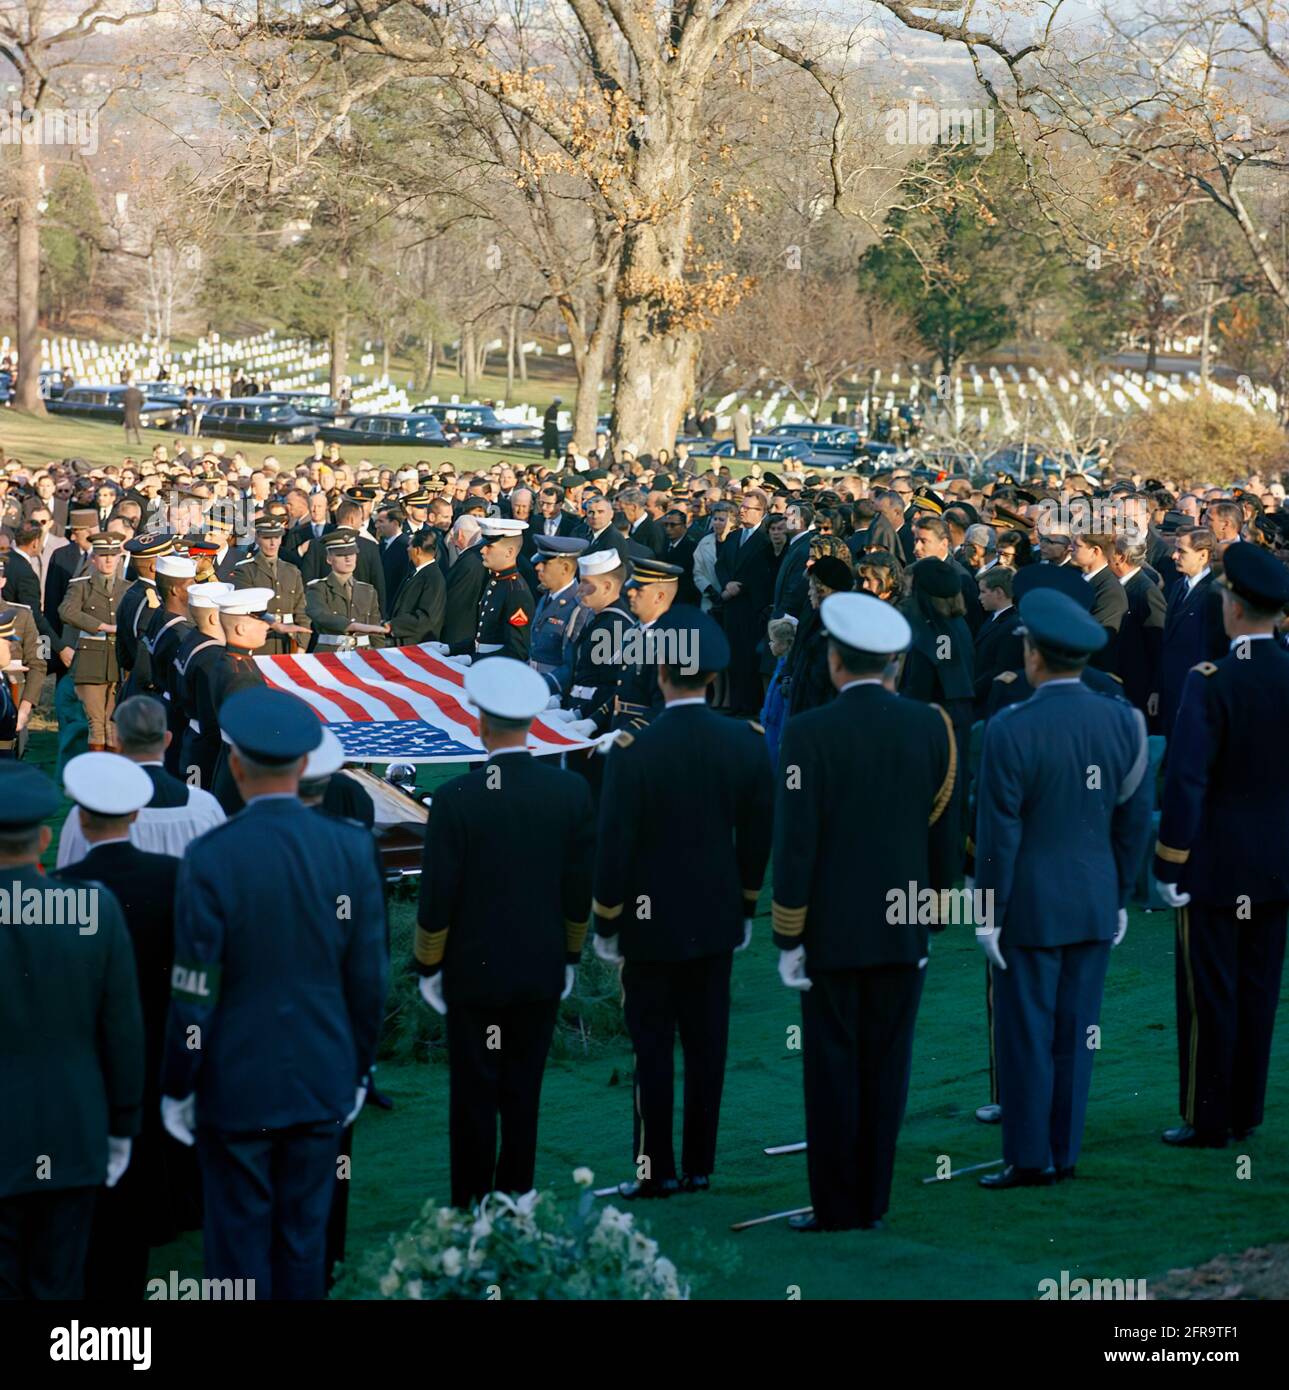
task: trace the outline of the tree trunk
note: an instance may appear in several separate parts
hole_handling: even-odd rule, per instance
[[[1202,319],[1200,358],[1200,376],[1202,386],[1207,393],[1210,385],[1211,353],[1211,331],[1215,296],[1211,286],[1206,288]]]
[[[39,329],[40,246],[39,241],[39,172],[41,148],[37,142],[20,139],[18,145],[18,167],[15,206],[16,238],[16,289],[18,366],[13,399],[15,409],[43,416],[46,412],[38,381],[41,364]],[[22,104],[24,111],[36,109],[35,76],[30,74],[24,78]]]
[[[462,329],[458,353],[458,371],[462,380],[463,395],[472,395],[476,360],[475,343],[475,329],[473,324],[466,324]]]
[[[526,354],[523,349],[522,336],[520,341],[517,345],[517,364],[520,383],[528,383],[528,374]]]
[[[382,375],[386,381],[389,379],[390,367],[390,350],[389,335],[390,329],[386,325],[382,340]]]
[[[434,377],[437,363],[437,345],[436,338],[431,334],[427,334],[424,340],[423,375],[421,390],[429,392]]]
[[[333,322],[330,335],[331,358],[329,380],[329,394],[336,398],[340,393],[341,383],[347,369],[348,341],[348,319],[347,284],[349,273],[348,258],[342,256],[337,263],[337,275],[341,285],[341,301]]]
[[[515,380],[517,340],[517,328],[518,306],[511,306],[507,328],[506,365],[506,396],[508,405],[513,395]]]

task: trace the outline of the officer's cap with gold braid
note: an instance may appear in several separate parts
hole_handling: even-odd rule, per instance
[[[672,582],[677,582],[684,569],[680,566],[655,559],[633,559],[631,576],[626,587],[631,587]]]
[[[175,537],[169,533],[152,533],[137,536],[125,543],[126,552],[137,558],[156,558],[173,553]]]
[[[944,501],[928,486],[923,485],[915,491],[912,500],[912,506],[916,509],[926,511],[936,515],[941,515],[944,510]]]
[[[357,537],[356,532],[349,528],[337,528],[323,537],[323,545],[327,557],[351,555],[356,555],[358,550]]]
[[[14,612],[0,612],[0,640],[13,641],[16,632]]]

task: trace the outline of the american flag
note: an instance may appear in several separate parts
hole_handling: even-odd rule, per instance
[[[336,734],[347,756],[355,762],[403,762],[418,763],[479,761],[486,756],[478,737],[478,721],[464,692],[464,669],[421,645],[397,648],[364,648],[349,652],[255,658],[269,684],[304,699]],[[561,723],[538,717],[533,723],[528,746],[534,754],[553,754],[589,746],[591,741],[563,733]]]

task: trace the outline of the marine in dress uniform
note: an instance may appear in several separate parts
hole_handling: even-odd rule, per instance
[[[62,800],[48,777],[24,763],[0,762],[0,870],[11,891],[81,890],[92,894],[97,929],[83,933],[84,918],[68,911],[60,924],[41,911],[34,923],[11,919],[0,925],[0,1034],[0,1093],[5,1097],[6,1121],[0,1128],[0,1299],[80,1299],[92,1220],[99,1189],[116,1184],[129,1165],[133,1137],[141,1130],[145,1082],[144,1031],[133,950],[121,910],[111,892],[70,878],[44,876],[38,863],[52,836],[42,823],[57,812]]]
[[[1127,929],[1127,911],[1149,830],[1152,799],[1145,718],[1127,702],[1098,697],[1078,678],[1089,656],[1107,643],[1106,629],[1072,598],[1041,589],[1026,595],[1019,606],[1025,630],[1027,674],[1036,694],[992,718],[986,729],[979,780],[976,837],[976,889],[992,896],[992,930],[977,925],[977,939],[993,967],[995,1032],[1005,1167],[979,1180],[987,1188],[1041,1186],[1073,1176],[1081,1146],[1094,1054],[1087,1030],[1097,1024],[1110,951]]]
[[[406,539],[406,547],[409,557],[409,571],[393,595],[388,626],[392,644],[401,646],[441,640],[446,611],[446,583],[438,556],[437,531],[426,525]]]
[[[1218,661],[1198,663],[1184,683],[1172,739],[1153,869],[1166,900],[1177,909],[1176,995],[1182,1124],[1163,1133],[1164,1142],[1181,1147],[1226,1147],[1229,1132],[1242,1141],[1262,1122],[1274,1021],[1279,994],[1289,912],[1289,766],[1282,736],[1289,720],[1289,656],[1276,641],[1276,624],[1289,600],[1289,573],[1276,557],[1252,543],[1236,542],[1225,550],[1219,592],[1231,650]]]
[[[675,601],[682,568],[664,561],[640,559],[632,562],[631,575],[624,585],[624,592],[637,625],[623,637],[628,650],[614,695],[611,728],[637,730],[646,726],[662,709],[663,699],[657,679],[658,663],[653,654],[653,639],[649,635]]]
[[[581,602],[578,590],[578,557],[587,550],[589,542],[582,538],[538,535],[535,539],[534,565],[542,591],[535,610],[530,643],[529,662],[543,676],[570,667],[579,631],[592,614]]]
[[[71,581],[59,610],[61,620],[80,634],[71,673],[75,691],[85,710],[89,725],[89,751],[103,751],[107,745],[109,724],[116,697],[116,686],[120,674],[115,647],[118,608],[128,586],[118,573],[122,544],[119,535],[99,532],[91,536],[91,569]]]
[[[273,595],[267,610],[272,616],[264,646],[254,655],[286,655],[306,649],[311,633],[304,586],[299,569],[279,555],[286,529],[281,521],[265,517],[255,523],[257,547],[255,552],[234,565],[232,575],[233,588],[269,588]]]
[[[153,798],[154,786],[146,771],[126,757],[99,751],[71,759],[63,773],[64,789],[77,808],[84,855],[66,868],[66,876],[108,888],[120,906],[133,948],[144,1030],[144,1098],[142,1128],[132,1148],[130,1165],[118,1185],[99,1194],[86,1268],[86,1298],[143,1298],[145,1289],[149,1247],[168,1243],[186,1226],[195,1195],[194,1177],[182,1148],[163,1130],[160,1115],[160,1070],[173,952],[173,915],[179,860],[173,856],[146,852],[131,844],[129,832],[138,813]],[[187,1207],[181,1224],[175,1220],[180,1209]],[[174,1190],[178,1178],[187,1192]]]
[[[165,696],[172,740],[166,751],[165,766],[167,771],[208,789],[212,786],[220,741],[217,727],[202,728],[198,710],[198,686],[204,672],[222,660],[224,637],[215,598],[234,593],[232,586],[217,581],[190,585],[188,596],[193,629],[182,639],[171,667]]]
[[[589,790],[579,777],[531,757],[525,746],[530,721],[547,705],[548,689],[537,673],[515,661],[500,657],[473,664],[465,674],[465,694],[480,711],[480,736],[489,755],[486,762],[436,790],[428,818],[415,943],[415,962],[422,996],[437,1012],[446,1014],[450,1073],[451,1201],[465,1209],[493,1190],[524,1193],[533,1188],[541,1082],[560,1001],[571,992],[590,917],[594,822]],[[497,847],[524,844],[525,872],[497,874]]]
[[[388,979],[384,899],[369,836],[359,828],[313,814],[295,796],[306,756],[320,741],[322,727],[305,702],[278,690],[247,690],[230,697],[221,713],[232,747],[230,765],[246,810],[194,843],[183,858],[176,894],[175,957],[161,1083],[163,1124],[182,1143],[196,1143],[203,1177],[205,1276],[254,1279],[256,1299],[320,1299],[325,1291],[326,1224],[335,1181],[340,1134],[362,1106],[362,1083],[375,1055]],[[307,864],[310,872],[299,876],[256,872],[264,865]],[[192,1028],[200,1029],[201,1048],[189,1045]]]
[[[228,816],[242,810],[241,797],[229,763],[229,742],[223,736],[222,707],[227,700],[240,692],[264,686],[266,682],[252,654],[264,641],[268,625],[265,607],[273,596],[268,589],[245,589],[217,596],[216,601],[225,642],[218,656],[207,666],[198,667],[195,686],[198,724],[203,732],[218,731],[220,738],[210,789]]]
[[[381,618],[379,597],[374,587],[354,577],[358,556],[357,539],[351,530],[339,528],[325,535],[323,542],[331,572],[326,577],[310,581],[306,590],[306,602],[309,619],[316,634],[316,650],[320,652],[353,650],[360,647],[384,646],[388,629]]]
[[[483,563],[488,572],[488,579],[480,599],[473,652],[475,657],[502,655],[521,661],[528,661],[531,628],[535,610],[534,598],[516,565],[527,523],[511,519],[486,517],[481,519],[482,536],[480,547]]]
[[[959,764],[952,723],[942,708],[897,695],[882,683],[888,664],[913,641],[909,622],[897,609],[868,594],[828,595],[819,612],[831,640],[829,663],[838,698],[789,720],[784,733],[774,819],[773,920],[781,980],[801,992],[807,1151],[812,1213],[789,1219],[795,1230],[812,1231],[878,1227],[889,1205],[896,1142],[907,1099],[915,1022],[925,975],[931,926],[923,913],[892,913],[892,892],[904,897],[910,883],[940,893],[957,878],[962,840],[949,816]],[[898,796],[873,798],[870,787],[898,787]]]
[[[770,850],[773,781],[760,726],[726,718],[707,707],[705,689],[730,660],[729,642],[713,619],[693,607],[677,606],[655,623],[664,708],[639,734],[621,732],[607,757],[594,881],[597,955],[622,964],[623,1011],[633,1046],[635,1071],[634,1180],[619,1185],[622,1197],[667,1197],[679,1190],[706,1191],[715,1168],[718,1126],[727,1050],[733,952],[746,948]],[[678,1031],[684,1058],[683,1138],[679,1171],[673,1144],[674,1047]]]
[[[130,556],[136,578],[123,595],[118,609],[115,645],[117,662],[123,676],[118,698],[122,700],[156,687],[151,683],[146,652],[140,653],[144,629],[152,615],[161,605],[155,577],[157,561],[174,550],[174,537],[167,532],[135,537],[125,543],[124,549]]]

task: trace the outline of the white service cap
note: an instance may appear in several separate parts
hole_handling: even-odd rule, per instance
[[[464,684],[466,695],[481,712],[501,718],[517,720],[531,719],[547,707],[551,693],[545,680],[526,664],[507,657],[488,657],[473,664],[466,670]]]
[[[174,578],[194,578],[196,574],[196,564],[190,557],[170,554],[161,556],[156,563],[156,575]]]
[[[227,594],[216,596],[215,605],[220,611],[221,616],[258,616],[265,612],[274,599],[275,591],[267,586],[234,590]]]
[[[871,595],[859,593],[834,593],[825,598],[820,607],[820,617],[825,630],[840,642],[859,651],[876,654],[892,654],[905,651],[911,643],[912,634],[909,622],[895,607]]]
[[[221,581],[208,581],[190,586],[188,593],[189,607],[211,609],[217,607],[217,598],[233,593],[233,584]]]
[[[331,729],[323,726],[321,743],[309,754],[305,768],[301,778],[302,782],[317,780],[332,775],[343,766],[345,759],[344,751],[339,739]]]
[[[610,547],[602,550],[585,553],[578,557],[579,573],[583,576],[593,576],[603,574],[622,566],[622,560],[616,549]]]
[[[80,806],[92,812],[109,816],[129,814],[146,806],[153,796],[152,780],[141,766],[120,755],[107,752],[90,752],[73,757],[64,767],[63,784],[66,794]]]

